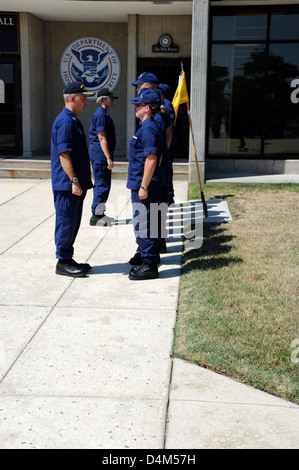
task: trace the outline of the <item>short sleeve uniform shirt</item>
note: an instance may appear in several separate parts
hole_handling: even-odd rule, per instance
[[[154,119],[149,118],[142,122],[140,126],[130,141],[130,153],[128,173],[127,188],[134,190],[139,190],[142,181],[144,170],[144,166],[147,155],[152,154],[157,155],[157,161],[155,171],[151,181],[158,184],[163,184],[161,170],[159,167],[159,161],[163,144],[161,131]]]
[[[80,120],[69,109],[65,108],[61,112],[57,117],[52,127],[51,142],[51,160],[52,186],[53,190],[72,191],[72,184],[69,178],[61,166],[60,158],[60,154],[66,152],[70,152],[71,158],[75,173],[79,180],[82,189],[86,190],[92,187],[89,157],[84,129]]]
[[[92,117],[89,132],[90,145],[89,152],[91,161],[101,161],[106,162],[106,158],[104,153],[101,147],[98,137],[98,132],[105,132],[108,144],[111,157],[113,157],[114,152],[116,143],[115,131],[115,127],[112,119],[109,115],[108,111],[101,106],[99,107]]]

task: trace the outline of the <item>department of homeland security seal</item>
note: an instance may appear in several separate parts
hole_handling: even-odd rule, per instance
[[[60,70],[62,78],[65,84],[75,81],[79,81],[83,83],[89,91],[96,92],[105,87],[113,90],[116,86],[120,78],[121,70],[121,65],[119,57],[114,48],[106,41],[102,39],[93,37],[82,37],[69,44],[65,49],[60,60]]]

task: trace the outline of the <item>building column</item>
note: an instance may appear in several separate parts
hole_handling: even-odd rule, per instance
[[[20,38],[21,60],[22,104],[22,122],[23,144],[23,156],[32,156],[36,152],[43,153],[46,145],[45,128],[45,95],[44,56],[43,22],[29,13],[20,13]]]
[[[126,140],[127,158],[129,155],[129,142],[135,132],[135,121],[134,106],[130,104],[130,99],[133,99],[135,97],[136,91],[135,87],[130,84],[136,80],[137,68],[137,36],[138,22],[137,24],[138,16],[136,15],[128,15],[128,51],[127,74],[127,119]]]
[[[194,138],[197,156],[200,172],[201,182],[204,182],[205,164],[206,129],[207,83],[208,61],[208,43],[209,21],[209,0],[197,0],[193,2],[192,25],[191,73],[191,86],[190,94],[191,96],[190,109],[194,134]],[[192,141],[190,138],[189,163],[189,183],[198,183],[197,171]]]
[[[29,52],[29,28],[28,23],[29,13],[19,13],[20,27],[20,38],[21,60],[22,93],[22,125],[23,147],[23,156],[32,156],[31,135],[31,125],[30,118],[31,114],[30,99],[30,75]]]

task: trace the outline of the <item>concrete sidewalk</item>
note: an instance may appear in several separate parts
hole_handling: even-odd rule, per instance
[[[0,449],[26,448],[55,449],[172,449],[235,448],[297,448],[299,444],[299,407],[207,370],[171,357],[179,287],[182,242],[179,237],[169,239],[168,253],[162,256],[159,279],[148,281],[130,281],[128,260],[136,250],[131,221],[130,194],[122,180],[114,180],[107,215],[117,216],[117,224],[107,228],[89,226],[92,191],[88,192],[81,226],[75,247],[75,259],[79,262],[88,262],[94,267],[88,277],[75,279],[55,275],[54,221],[55,217],[50,180],[1,179],[0,200],[0,254],[1,258],[0,289]],[[176,202],[186,202],[187,182],[175,181]]]

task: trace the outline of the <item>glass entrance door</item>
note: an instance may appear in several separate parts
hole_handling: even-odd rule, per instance
[[[0,155],[20,155],[22,151],[21,122],[21,104],[20,81],[20,63],[18,57],[7,58],[3,56],[4,57],[0,57]]]

